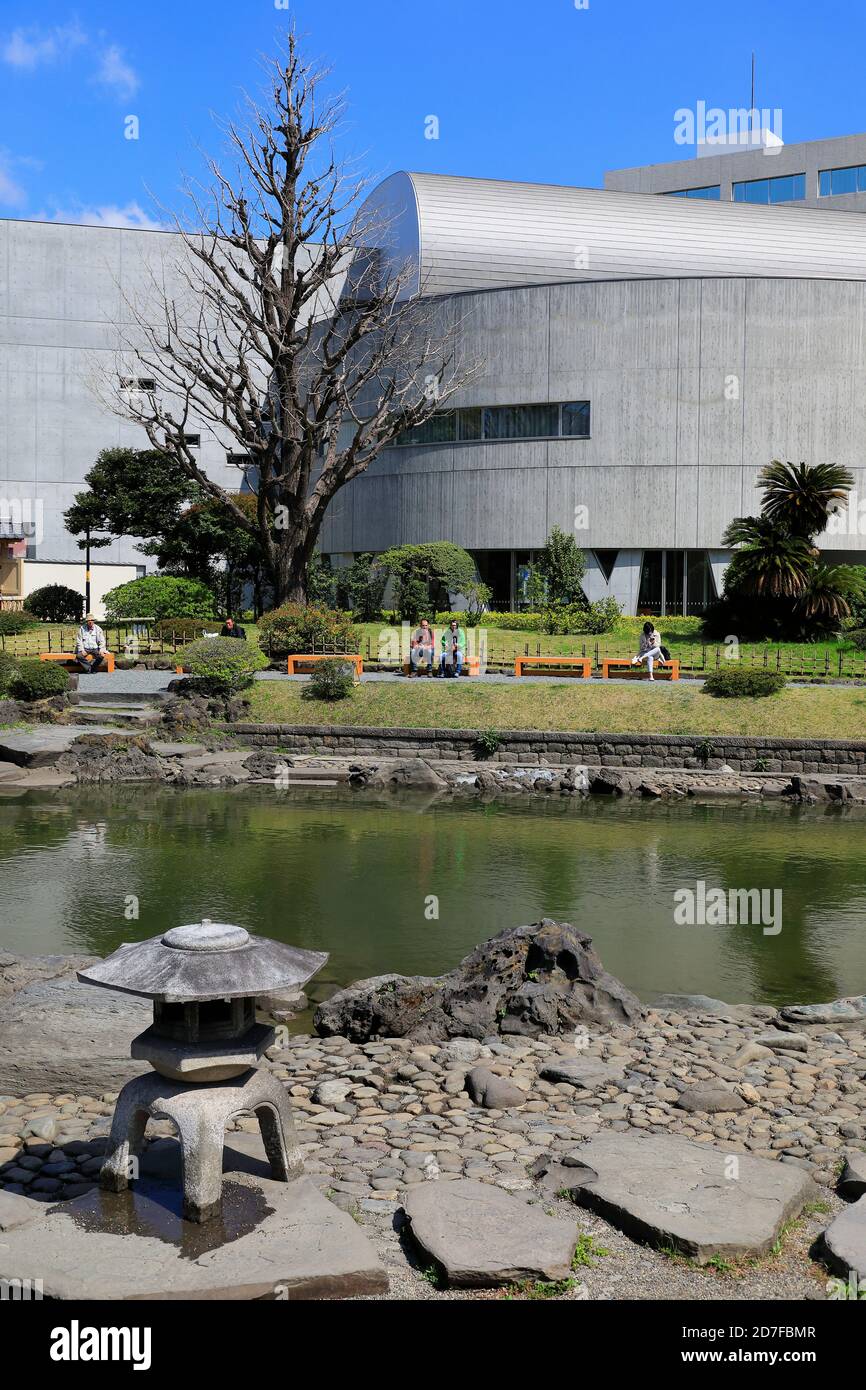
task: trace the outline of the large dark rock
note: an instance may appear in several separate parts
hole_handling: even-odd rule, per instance
[[[360,1043],[374,1037],[404,1036],[428,1043],[454,1037],[482,1038],[496,1032],[531,1036],[564,1034],[585,1023],[608,1025],[640,1018],[643,1011],[638,999],[619,981],[605,971],[589,936],[570,924],[546,920],[509,930],[476,947],[456,969],[440,977],[381,976],[355,983],[318,1007],[313,1021],[320,1035],[342,1035]]]

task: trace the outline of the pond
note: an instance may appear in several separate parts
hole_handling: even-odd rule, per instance
[[[0,797],[0,948],[28,954],[67,953],[107,954],[123,941],[148,937],[203,916],[238,923],[253,931],[332,954],[313,991],[318,998],[355,979],[382,973],[437,974],[454,966],[475,944],[507,928],[549,916],[574,922],[591,935],[607,968],[648,1001],[661,992],[702,993],[734,1002],[813,1002],[866,991],[866,813],[764,804],[523,799],[490,804],[471,801],[382,800],[331,791],[278,792],[270,788],[169,790],[138,786]],[[756,925],[679,925],[674,894],[702,883],[710,888],[782,890],[781,931]]]

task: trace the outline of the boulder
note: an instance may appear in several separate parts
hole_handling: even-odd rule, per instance
[[[836,1273],[843,1276],[853,1275],[860,1281],[866,1281],[866,1196],[863,1196],[839,1214],[824,1232],[820,1243],[825,1263]]]
[[[805,1025],[866,1022],[866,994],[813,1005],[791,1005],[783,1006],[780,1011],[781,1017],[788,1021]]]
[[[556,1083],[567,1083],[585,1090],[598,1090],[605,1086],[622,1083],[626,1072],[623,1065],[606,1063],[595,1057],[587,1057],[568,1059],[558,1059],[542,1064],[538,1072],[542,1079]]]
[[[460,1179],[450,1182],[432,1182],[414,1185],[406,1195],[404,1210],[413,1240],[442,1270],[450,1285],[466,1287],[489,1287],[524,1280],[560,1280],[569,1277],[578,1234],[575,1222],[556,1220],[495,1186],[470,1179]]]
[[[573,1201],[594,1211],[633,1238],[672,1248],[704,1265],[716,1255],[732,1257],[767,1254],[784,1228],[818,1192],[810,1177],[798,1166],[742,1154],[732,1155],[723,1149],[673,1136],[606,1130],[576,1147],[571,1155],[591,1170],[589,1176],[574,1168],[575,1177],[564,1181]]]
[[[736,1092],[724,1083],[716,1080],[701,1083],[688,1087],[681,1092],[675,1103],[680,1109],[694,1113],[723,1113],[736,1111],[746,1108],[747,1102]]]
[[[484,1066],[477,1066],[466,1076],[466,1089],[471,1099],[477,1104],[489,1109],[497,1109],[502,1110],[523,1105],[529,1096],[505,1078],[494,1073]]]
[[[557,1035],[574,1031],[578,1024],[610,1025],[635,1021],[644,1014],[639,1001],[622,983],[606,972],[589,936],[572,925],[545,919],[534,924],[510,929],[475,948],[456,969],[441,977],[378,976],[343,989],[317,1008],[313,1024],[320,1035],[340,1035],[360,1043],[377,1036],[406,1037],[425,1042],[444,1041],[452,1037],[481,1039],[493,1034]]]
[[[42,958],[33,962],[30,981],[20,984],[29,975],[26,965],[6,955],[4,968],[21,987],[6,996],[0,1015],[0,1093],[19,1095],[43,1092],[53,1095],[69,1092],[95,1095],[118,1090],[126,1081],[148,1069],[146,1064],[129,1058],[131,1040],[152,1022],[151,1003],[137,997],[82,984],[72,972],[94,962],[92,958]],[[49,966],[46,960],[60,963]]]
[[[757,1036],[752,1040],[753,1045],[775,1051],[789,1051],[806,1052],[811,1044],[808,1035],[791,1031],[775,1031]]]
[[[847,1154],[845,1165],[839,1181],[839,1191],[841,1195],[849,1200],[857,1200],[866,1195],[866,1153],[858,1151],[853,1151]]]
[[[638,792],[646,779],[644,774],[639,771],[604,767],[599,769],[591,768],[588,775],[590,793],[615,796],[632,795]]]
[[[370,787],[397,790],[413,789],[429,791],[447,789],[447,782],[423,759],[417,758],[407,760],[378,770],[371,775],[367,783]]]

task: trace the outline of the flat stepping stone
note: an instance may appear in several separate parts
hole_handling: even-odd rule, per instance
[[[780,1014],[785,1020],[803,1024],[814,1024],[848,1022],[866,1022],[866,995],[842,998],[828,1003],[809,1005],[789,1005],[781,1007]]]
[[[558,1060],[546,1063],[539,1068],[539,1074],[542,1079],[556,1083],[567,1083],[583,1089],[592,1090],[600,1089],[604,1086],[619,1083],[625,1078],[625,1065],[606,1063],[594,1057],[579,1057],[574,1059]]]
[[[450,1285],[462,1287],[490,1287],[525,1280],[555,1281],[569,1277],[578,1233],[574,1222],[557,1220],[493,1185],[470,1179],[460,1179],[450,1182],[428,1181],[409,1190],[403,1205],[413,1239],[424,1254],[440,1265]]]
[[[747,1104],[743,1097],[720,1081],[703,1083],[689,1087],[682,1091],[674,1103],[679,1108],[690,1113],[728,1113],[746,1108]]]
[[[5,1234],[0,1245],[0,1278],[42,1278],[45,1297],[67,1300],[166,1299],[324,1299],[386,1294],[388,1276],[365,1232],[304,1176],[288,1184],[270,1179],[259,1136],[228,1135],[225,1157],[224,1216],[236,1208],[235,1238],[212,1247],[208,1225],[192,1227],[177,1216],[164,1183],[176,1183],[179,1173],[179,1147],[174,1139],[150,1146],[143,1156],[134,1204],[127,1196],[94,1191],[55,1206],[27,1201],[39,1215]],[[130,1233],[122,1212],[132,1209]]]
[[[10,1231],[16,1227],[24,1224],[40,1213],[43,1209],[27,1196],[8,1192],[0,1191],[0,1232]]]
[[[0,735],[0,762],[10,762],[22,767],[52,767],[64,753],[68,752],[76,739],[84,734],[117,733],[117,729],[91,724],[78,725],[46,726],[34,732],[10,732]]]
[[[608,1130],[587,1141],[572,1152],[599,1176],[577,1176],[569,1190],[574,1201],[596,1212],[634,1239],[672,1247],[703,1265],[716,1255],[731,1257],[765,1254],[771,1249],[784,1225],[798,1215],[805,1203],[818,1191],[808,1175],[795,1165],[739,1154],[673,1136],[613,1132]]]
[[[866,1195],[839,1214],[825,1231],[822,1238],[823,1255],[826,1263],[834,1272],[846,1277],[852,1272],[859,1280],[866,1281]]]

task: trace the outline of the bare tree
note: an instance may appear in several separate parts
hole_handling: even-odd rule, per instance
[[[210,188],[186,182],[192,217],[173,222],[184,243],[174,271],[183,292],[155,274],[145,302],[126,301],[134,336],[120,347],[126,373],[148,380],[144,390],[132,390],[122,373],[102,382],[101,395],[115,413],[142,426],[152,444],[226,507],[238,524],[259,537],[276,602],[305,600],[307,570],[329,505],[339,490],[361,473],[401,432],[423,423],[477,373],[458,361],[454,320],[438,303],[406,293],[415,267],[397,264],[385,250],[390,229],[361,203],[368,185],[334,155],[332,139],[343,114],[343,100],[319,96],[327,71],[305,61],[293,28],[282,51],[266,64],[268,95],[260,104],[247,99],[247,120],[223,125],[234,167],[229,173],[209,157]],[[246,458],[257,497],[255,516],[251,518],[202,467],[185,437],[191,426],[203,423]]]

